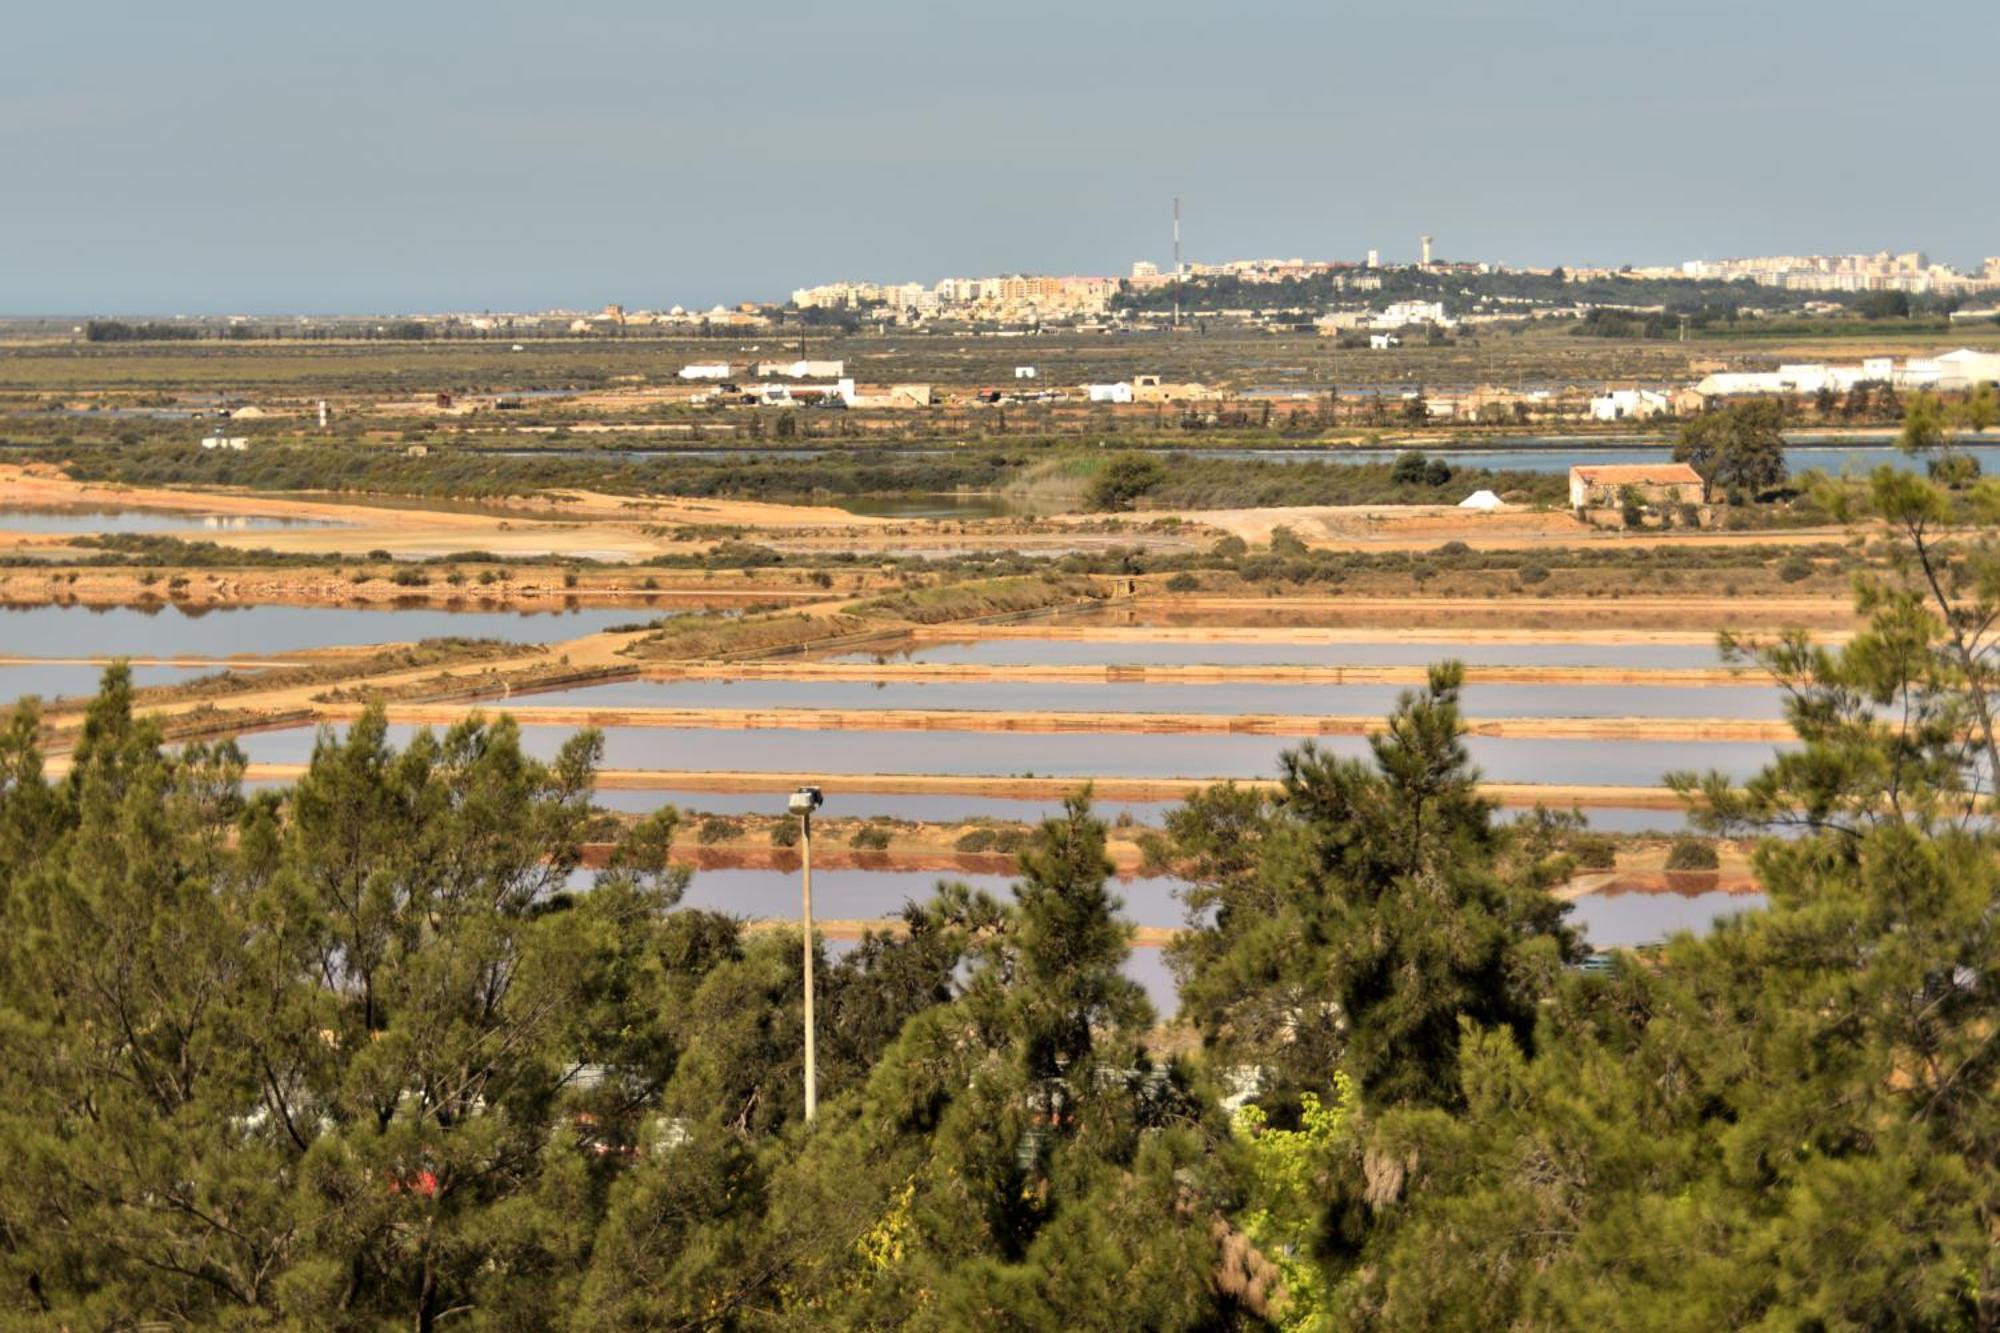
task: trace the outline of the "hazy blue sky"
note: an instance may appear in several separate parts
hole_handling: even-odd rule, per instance
[[[1667,262],[1700,255],[1919,247],[1961,265],[2000,251],[2000,172],[1994,168],[1996,0],[1938,0],[1910,11],[1873,0],[1451,0],[1390,4],[1077,0],[671,3],[654,0],[358,0],[311,5],[272,0],[69,0],[10,9],[0,36],[0,312],[390,310],[685,304],[781,296],[802,282],[1024,271],[1123,273],[1134,258],[1168,259],[1168,200],[1183,196],[1188,257],[1413,255],[1419,231],[1436,233],[1440,255],[1516,262]]]

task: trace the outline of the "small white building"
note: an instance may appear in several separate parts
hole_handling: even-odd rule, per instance
[[[678,373],[678,378],[685,381],[714,380],[724,380],[730,376],[730,366],[726,363],[698,363],[683,366]]]
[[[1786,394],[1790,392],[1788,381],[1777,372],[1716,372],[1706,376],[1694,387],[1704,398]]]
[[[1373,318],[1372,325],[1379,329],[1394,329],[1416,324],[1428,324],[1443,328],[1453,328],[1456,322],[1447,316],[1443,302],[1404,301],[1392,303]]]
[[[236,436],[225,436],[217,434],[204,437],[200,440],[200,446],[206,450],[223,450],[239,452],[247,450],[249,443],[248,437]]]
[[[1628,490],[1644,504],[1700,504],[1705,497],[1701,476],[1685,462],[1638,465],[1572,466],[1569,475],[1571,508],[1577,510],[1620,507]]]
[[[1134,402],[1134,386],[1129,382],[1122,381],[1108,384],[1093,384],[1086,387],[1089,401],[1093,403],[1128,404]]]
[[[2000,384],[2000,354],[1961,348],[1933,359],[1941,371],[1940,383],[1948,387],[1970,388],[1982,384]]]
[[[845,375],[844,360],[813,360],[801,359],[791,362],[760,362],[755,368],[755,375],[760,378],[774,376],[795,379],[819,378],[837,380]]]
[[[1038,369],[1033,365],[1014,366],[1014,378],[1018,380],[1033,380],[1038,377]]]
[[[1385,350],[1392,349],[1401,345],[1401,339],[1395,335],[1384,333],[1375,333],[1370,335],[1369,342],[1370,348],[1374,350]]]
[[[1671,401],[1666,393],[1645,389],[1624,389],[1609,391],[1592,399],[1589,408],[1591,419],[1608,422],[1647,419],[1668,414],[1672,408]]]

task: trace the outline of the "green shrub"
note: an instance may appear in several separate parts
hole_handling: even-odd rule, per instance
[[[1091,480],[1085,499],[1087,509],[1097,512],[1119,512],[1131,510],[1141,497],[1165,480],[1166,472],[1159,462],[1149,456],[1133,453],[1124,453],[1113,457],[1102,466]]]
[[[1572,839],[1569,848],[1578,869],[1591,870],[1609,870],[1615,867],[1616,844],[1612,838],[1603,834],[1583,833]]]
[[[697,841],[702,845],[711,845],[735,839],[741,836],[745,829],[740,822],[720,817],[712,816],[703,820],[697,830]]]
[[[996,841],[996,832],[988,828],[979,828],[970,830],[959,837],[954,844],[956,850],[963,853],[978,853],[990,850]]]
[[[800,828],[794,820],[786,818],[773,825],[770,831],[770,841],[773,846],[784,848],[796,846],[800,840]]]
[[[1780,563],[1777,569],[1778,576],[1782,582],[1789,584],[1799,582],[1811,577],[1816,571],[1816,566],[1812,560],[1801,554],[1793,554]]]
[[[856,829],[848,841],[851,848],[871,850],[882,850],[887,848],[891,841],[891,831],[887,828],[873,823]]]
[[[1693,871],[1714,870],[1719,867],[1719,856],[1714,845],[1706,840],[1690,837],[1681,837],[1674,841],[1665,862],[1665,868],[1670,871]]]
[[[1533,586],[1547,581],[1551,575],[1549,569],[1543,564],[1532,562],[1521,566],[1517,572],[1518,581],[1525,586]]]
[[[1172,576],[1165,585],[1167,592],[1179,594],[1199,591],[1201,583],[1198,577],[1187,571],[1181,571]]]

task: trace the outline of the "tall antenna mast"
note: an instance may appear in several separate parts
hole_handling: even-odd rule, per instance
[[[1181,259],[1180,200],[1177,195],[1173,200],[1173,244],[1174,290],[1173,327],[1178,330],[1181,323],[1181,288],[1183,267]]]

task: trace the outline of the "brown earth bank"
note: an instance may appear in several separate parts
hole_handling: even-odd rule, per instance
[[[524,568],[480,582],[481,565],[466,564],[463,585],[451,585],[442,574],[431,572],[430,592],[395,583],[392,568],[358,570],[259,568],[180,568],[164,563],[155,568],[22,567],[0,570],[0,604],[23,606],[66,604],[99,607],[183,608],[191,610],[273,605],[462,611],[503,610],[554,611],[589,606],[630,607],[639,618],[695,610],[732,610],[761,604],[806,602],[826,596],[818,589],[748,584],[667,586],[641,590],[636,581],[593,580],[580,576],[574,586],[566,584],[562,570]]]
[[[920,874],[1015,874],[1018,867],[1015,855],[999,853],[962,853],[953,851],[948,842],[972,826],[921,826],[900,830],[889,849],[855,849],[841,844],[845,831],[816,834],[812,860],[816,870],[879,870]],[[754,869],[799,873],[804,858],[797,849],[736,843],[702,846],[689,839],[677,838],[671,853],[674,862],[697,870]],[[1144,857],[1136,842],[1115,837],[1107,840],[1107,854],[1119,879],[1128,880],[1141,873]],[[584,846],[584,866],[600,870],[607,864],[613,844],[595,843]]]
[[[1429,669],[1416,666],[1161,665],[1009,664],[947,663],[915,661],[847,662],[781,660],[707,664],[649,665],[638,674],[643,678],[661,680],[700,679],[745,680],[757,679],[910,682],[962,681],[1099,682],[1126,684],[1175,683],[1423,684]],[[1467,683],[1629,685],[1652,687],[1689,687],[1757,683],[1764,678],[1752,667],[1634,669],[1586,666],[1503,666],[1470,664],[1465,669]]]
[[[1387,721],[1378,715],[1230,714],[968,710],[765,708],[761,709],[529,706],[509,707],[504,714],[522,726],[695,728],[723,730],[906,731],[1153,734],[1222,733],[1285,736],[1375,735],[1386,731]],[[1796,734],[1784,720],[1713,718],[1584,717],[1467,718],[1463,723],[1465,734],[1496,738],[1719,741],[1786,741]],[[483,712],[477,703],[390,703],[386,713],[391,723],[448,726]],[[351,702],[313,705],[321,721],[352,721],[367,705]]]
[[[1134,626],[1057,624],[979,627],[976,631],[953,625],[917,626],[906,636],[917,642],[962,643],[984,640],[1051,640],[1113,644],[1163,642],[1263,643],[1284,645],[1373,643],[1450,644],[1476,643],[1491,644],[1714,644],[1715,629],[1641,629],[1611,626],[1549,628],[1414,626],[1387,623],[1377,626]]]
[[[441,556],[474,549],[507,556],[553,555],[630,562],[657,555],[709,549],[712,540],[687,538],[686,529],[737,527],[783,532],[830,528],[863,530],[885,526],[887,521],[827,507],[673,497],[633,498],[570,490],[550,491],[533,501],[482,507],[482,512],[378,506],[313,499],[310,492],[285,496],[187,488],[143,487],[77,481],[46,465],[0,465],[0,497],[16,505],[106,509],[140,509],[191,514],[189,531],[178,535],[227,547],[297,553],[355,553],[388,548],[404,556]],[[215,530],[203,528],[194,517],[203,513],[299,520],[322,526],[270,529]],[[9,532],[0,514],[0,549],[22,554],[70,550],[67,537]]]
[[[1340,506],[1326,505],[1147,512],[1147,519],[1164,519],[1205,532],[1235,536],[1252,545],[1267,545],[1276,529],[1283,526],[1308,547],[1339,551],[1428,551],[1447,541],[1463,542],[1471,550],[1561,549],[1614,543],[1630,548],[1665,546],[1809,546],[1847,543],[1855,534],[1846,527],[1664,530],[1630,531],[1591,525],[1565,510],[1510,508],[1489,512],[1468,511],[1452,506],[1388,505]],[[1089,523],[1094,516],[1070,515],[1053,517],[1050,522]]]
[[[1095,616],[1093,622],[1113,626],[1285,628],[1393,626],[1407,628],[1508,628],[1522,630],[1613,628],[1628,630],[1689,629],[1711,633],[1720,626],[1767,628],[1845,629],[1857,624],[1851,589],[1844,585],[1815,596],[1781,595],[1762,590],[1721,597],[1712,591],[1716,581],[1733,577],[1733,570],[1685,574],[1691,590],[1684,594],[1634,590],[1650,571],[1614,569],[1595,571],[1613,587],[1601,595],[1551,596],[1507,585],[1466,596],[1431,596],[1398,592],[1385,595],[1358,589],[1365,579],[1347,581],[1358,590],[1344,595],[1273,597],[1249,589],[1239,595],[1164,597],[1143,593]]]

